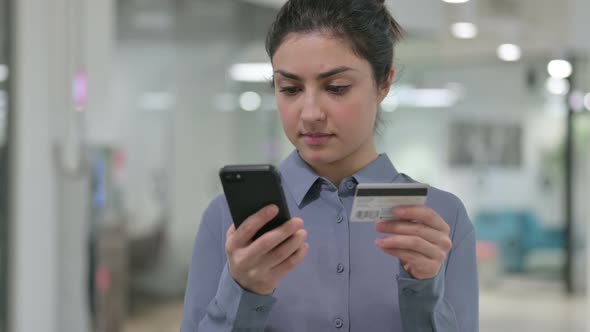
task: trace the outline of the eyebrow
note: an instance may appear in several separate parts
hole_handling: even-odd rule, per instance
[[[318,74],[316,77],[317,80],[321,80],[340,73],[348,71],[355,70],[355,69],[349,67],[343,66],[341,66],[330,70],[329,71]],[[274,71],[274,73],[278,73],[287,78],[299,81],[303,81],[303,79],[299,76],[295,74],[282,70],[278,70]]]

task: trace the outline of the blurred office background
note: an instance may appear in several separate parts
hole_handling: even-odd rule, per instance
[[[222,165],[232,163],[279,163],[293,148],[284,137],[269,83],[269,63],[264,50],[264,36],[283,0],[46,0],[0,0],[0,332],[179,331],[187,272],[194,239],[204,207],[221,189],[216,172]],[[481,331],[589,331],[587,299],[590,189],[590,2],[586,0],[447,0],[387,0],[387,4],[409,34],[396,50],[396,83],[381,108],[385,122],[378,135],[379,151],[387,152],[400,171],[461,196],[476,227],[481,291]]]

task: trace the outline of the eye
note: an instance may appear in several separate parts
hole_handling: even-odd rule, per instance
[[[346,93],[349,89],[351,85],[329,85],[327,88],[328,91],[336,95],[342,95]]]
[[[289,96],[293,96],[297,94],[300,90],[301,89],[295,86],[283,86],[285,87],[280,87],[280,89],[279,91],[284,94]]]

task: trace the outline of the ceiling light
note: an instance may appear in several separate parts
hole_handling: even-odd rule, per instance
[[[273,74],[272,65],[269,63],[241,63],[230,66],[232,67],[229,70],[229,74],[231,78],[236,81],[245,82],[267,82],[271,79]]]
[[[565,60],[554,60],[550,61],[547,67],[548,72],[552,77],[557,78],[565,78],[569,77],[572,73],[573,69],[571,63]]]
[[[249,91],[250,92],[245,92],[240,95],[239,99],[239,103],[241,108],[246,111],[254,111],[258,109],[261,105],[262,100],[260,95],[258,93]]]
[[[511,62],[518,61],[521,57],[521,49],[518,45],[512,44],[503,44],[499,46],[497,50],[497,54],[500,59],[504,61]]]
[[[406,103],[411,105],[415,107],[424,108],[442,108],[451,107],[457,103],[458,97],[456,93],[448,89],[416,89],[408,93]]]
[[[396,110],[399,106],[399,99],[394,95],[390,93],[384,99],[381,104],[381,109],[386,112],[392,112]]]
[[[430,108],[448,108],[456,105],[460,98],[459,94],[457,91],[446,88],[432,89],[421,89],[410,86],[398,86],[397,88],[392,90],[382,103],[383,110],[387,112],[391,112],[395,110],[399,107]]]
[[[567,94],[569,91],[570,85],[568,81],[566,79],[562,78],[549,77],[546,82],[546,88],[551,94],[558,95],[562,96]]]
[[[478,32],[477,26],[475,24],[467,22],[456,22],[458,23],[453,23],[451,26],[451,31],[454,37],[458,38],[459,39],[471,39],[476,37]]]

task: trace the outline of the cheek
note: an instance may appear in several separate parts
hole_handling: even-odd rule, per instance
[[[347,127],[350,131],[359,132],[372,131],[374,124],[375,118],[376,106],[373,102],[369,101],[365,98],[351,98],[345,103],[339,106],[340,111],[336,112],[342,115],[337,117],[337,120],[342,127]]]
[[[277,98],[277,106],[279,114],[283,127],[287,134],[291,131],[295,130],[297,125],[298,118],[296,112],[293,112],[291,108],[292,108],[291,104],[282,100],[279,98]]]

